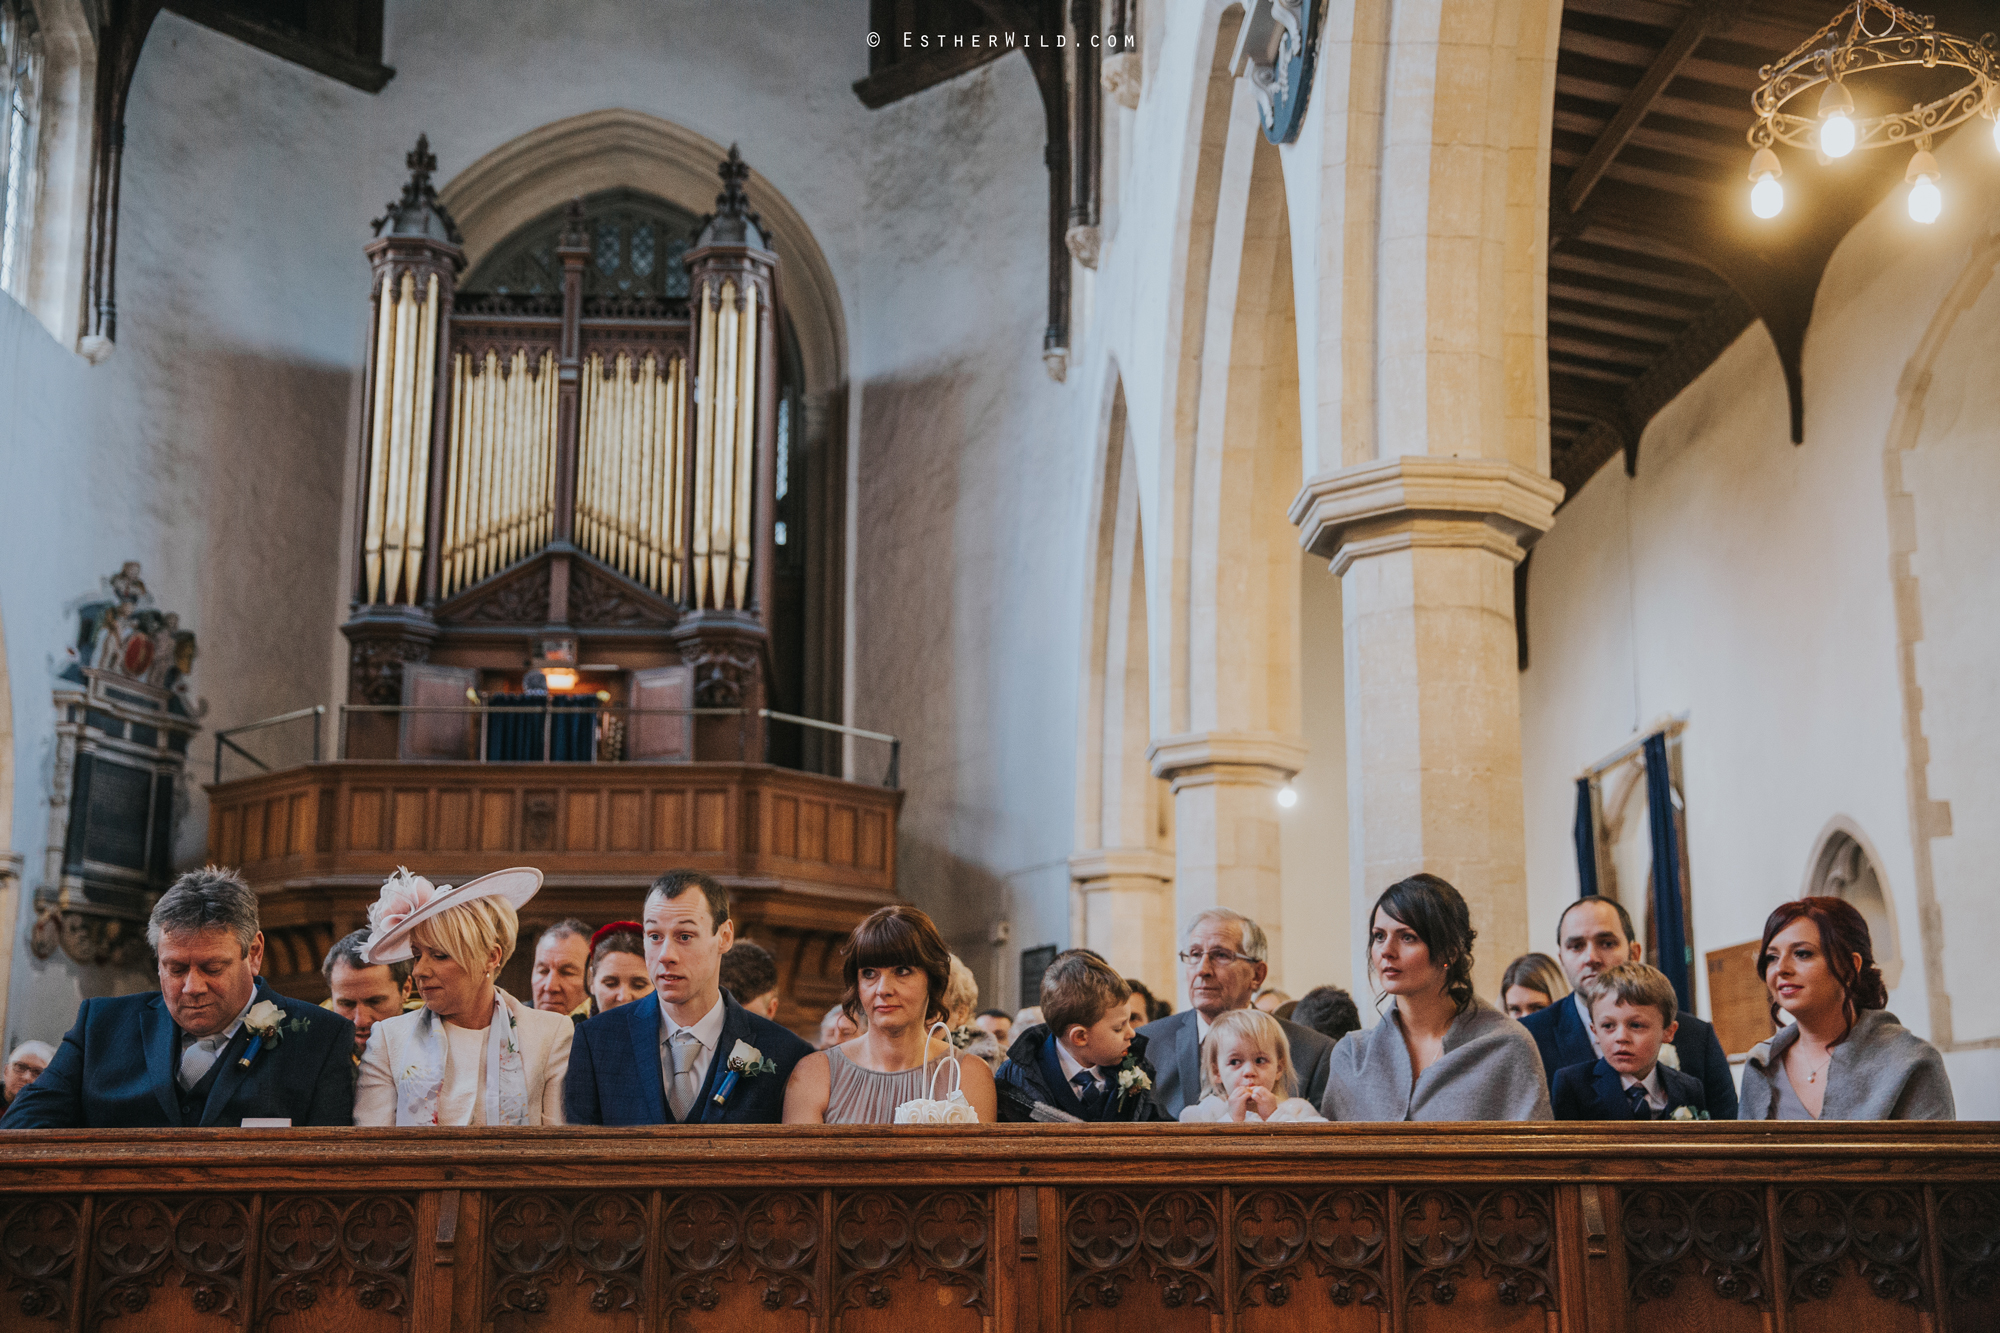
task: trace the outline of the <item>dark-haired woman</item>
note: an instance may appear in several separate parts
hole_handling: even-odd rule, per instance
[[[958,1063],[958,1085],[983,1124],[996,1123],[997,1109],[992,1069],[979,1057],[956,1050],[948,1041],[929,1037],[930,1025],[945,1019],[944,999],[950,978],[950,954],[932,921],[922,911],[901,903],[877,909],[854,929],[843,954],[844,1010],[867,1024],[861,1035],[801,1059],[786,1086],[785,1123],[892,1124],[896,1108],[904,1102],[945,1096],[955,1082],[949,1073],[936,1074],[942,1060]]]
[[[1867,923],[1851,904],[1833,897],[1809,897],[1780,905],[1767,920],[1757,969],[1770,994],[1773,1019],[1782,1011],[1794,1021],[1751,1051],[1742,1075],[1742,1119],[1955,1120],[1952,1090],[1939,1052],[1886,1011],[1886,990],[1874,958]]]
[[[1330,1121],[1429,1121],[1550,1120],[1551,1112],[1539,1051],[1526,1029],[1475,995],[1471,978],[1474,939],[1468,908],[1455,888],[1436,875],[1420,874],[1398,882],[1380,896],[1370,914],[1370,972],[1379,992],[1392,1000],[1379,1024],[1343,1038],[1333,1050],[1322,1111]]]
[[[622,921],[608,924],[593,934],[586,976],[589,987],[590,1016],[594,1017],[651,994],[655,988],[645,958],[643,926],[636,922]]]

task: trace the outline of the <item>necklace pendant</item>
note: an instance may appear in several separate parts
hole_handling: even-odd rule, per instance
[[[1815,1084],[1817,1077],[1817,1071],[1812,1071],[1808,1077],[1809,1084]]]

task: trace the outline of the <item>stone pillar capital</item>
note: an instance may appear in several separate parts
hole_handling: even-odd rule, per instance
[[[1306,481],[1288,515],[1301,530],[1301,545],[1331,562],[1337,576],[1362,557],[1419,546],[1477,547],[1518,562],[1532,543],[1553,524],[1554,511],[1565,492],[1561,484],[1513,463],[1494,459],[1401,455],[1318,475]]]
[[[1226,780],[1280,787],[1302,770],[1308,751],[1301,737],[1271,732],[1204,731],[1163,738],[1152,743],[1146,754],[1155,776],[1170,780],[1176,793],[1185,786]]]
[[[1140,881],[1155,881],[1154,887],[1165,889],[1172,883],[1176,871],[1172,852],[1143,848],[1101,848],[1075,853],[1069,858],[1070,878],[1082,891],[1115,887],[1136,887]]]

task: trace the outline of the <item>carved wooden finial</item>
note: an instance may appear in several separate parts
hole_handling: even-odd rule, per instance
[[[373,220],[374,234],[381,235],[386,226],[392,233],[415,234],[440,234],[452,244],[460,243],[461,237],[455,222],[438,199],[432,176],[438,165],[425,134],[420,134],[413,150],[406,154],[405,161],[410,173],[399,198],[387,203],[384,216]]]
[[[727,158],[717,165],[724,189],[716,197],[715,211],[702,217],[698,224],[698,246],[712,243],[765,245],[764,226],[760,215],[751,209],[744,187],[751,171],[736,145],[732,144]]]

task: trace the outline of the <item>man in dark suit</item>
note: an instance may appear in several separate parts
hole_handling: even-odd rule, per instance
[[[1601,1057],[1590,1064],[1579,1064],[1558,1070],[1552,1083],[1551,1104],[1555,1120],[1590,1120],[1671,1119],[1675,1110],[1685,1106],[1698,1113],[1706,1110],[1704,1091],[1700,1081],[1664,1065],[1655,1065],[1653,1074],[1666,1105],[1655,1109],[1646,1100],[1647,1087],[1637,1083],[1628,1090],[1620,1073]]]
[[[96,1128],[235,1127],[250,1119],[280,1120],[295,1126],[350,1126],[353,1107],[353,1023],[335,1013],[276,994],[259,977],[264,947],[254,893],[234,875],[210,867],[182,876],[154,907],[147,936],[158,958],[161,992],[85,1000],[48,1069],[11,1104],[0,1128]]]
[[[1643,951],[1624,906],[1610,899],[1594,896],[1579,898],[1566,909],[1558,923],[1559,960],[1573,988],[1619,963],[1639,960]],[[1739,1101],[1728,1063],[1712,1025],[1692,1014],[1681,1014],[1672,1044],[1679,1061],[1679,1071],[1701,1083],[1706,1107],[1713,1119],[1736,1119]],[[1588,1065],[1599,1058],[1580,990],[1521,1020],[1539,1046],[1547,1076],[1552,1084],[1557,1071],[1579,1064]]]
[[[1188,978],[1191,1007],[1142,1028],[1156,1071],[1154,1098],[1167,1120],[1177,1120],[1183,1107],[1199,1103],[1202,1096],[1200,1047],[1211,1023],[1223,1013],[1248,1007],[1268,974],[1266,935],[1255,921],[1228,908],[1210,908],[1196,915],[1186,933],[1180,957]],[[1278,1020],[1286,1034],[1299,1084],[1297,1095],[1318,1106],[1323,1097],[1334,1043],[1312,1030],[1284,1020]]]
[[[727,889],[711,877],[692,871],[672,871],[656,880],[647,897],[643,919],[647,963],[656,987],[653,997],[623,1005],[581,1025],[575,1032],[565,1084],[566,1117],[569,1123],[626,1126],[781,1122],[786,1084],[794,1065],[813,1048],[790,1031],[745,1009],[719,987],[721,960],[735,939]]]

